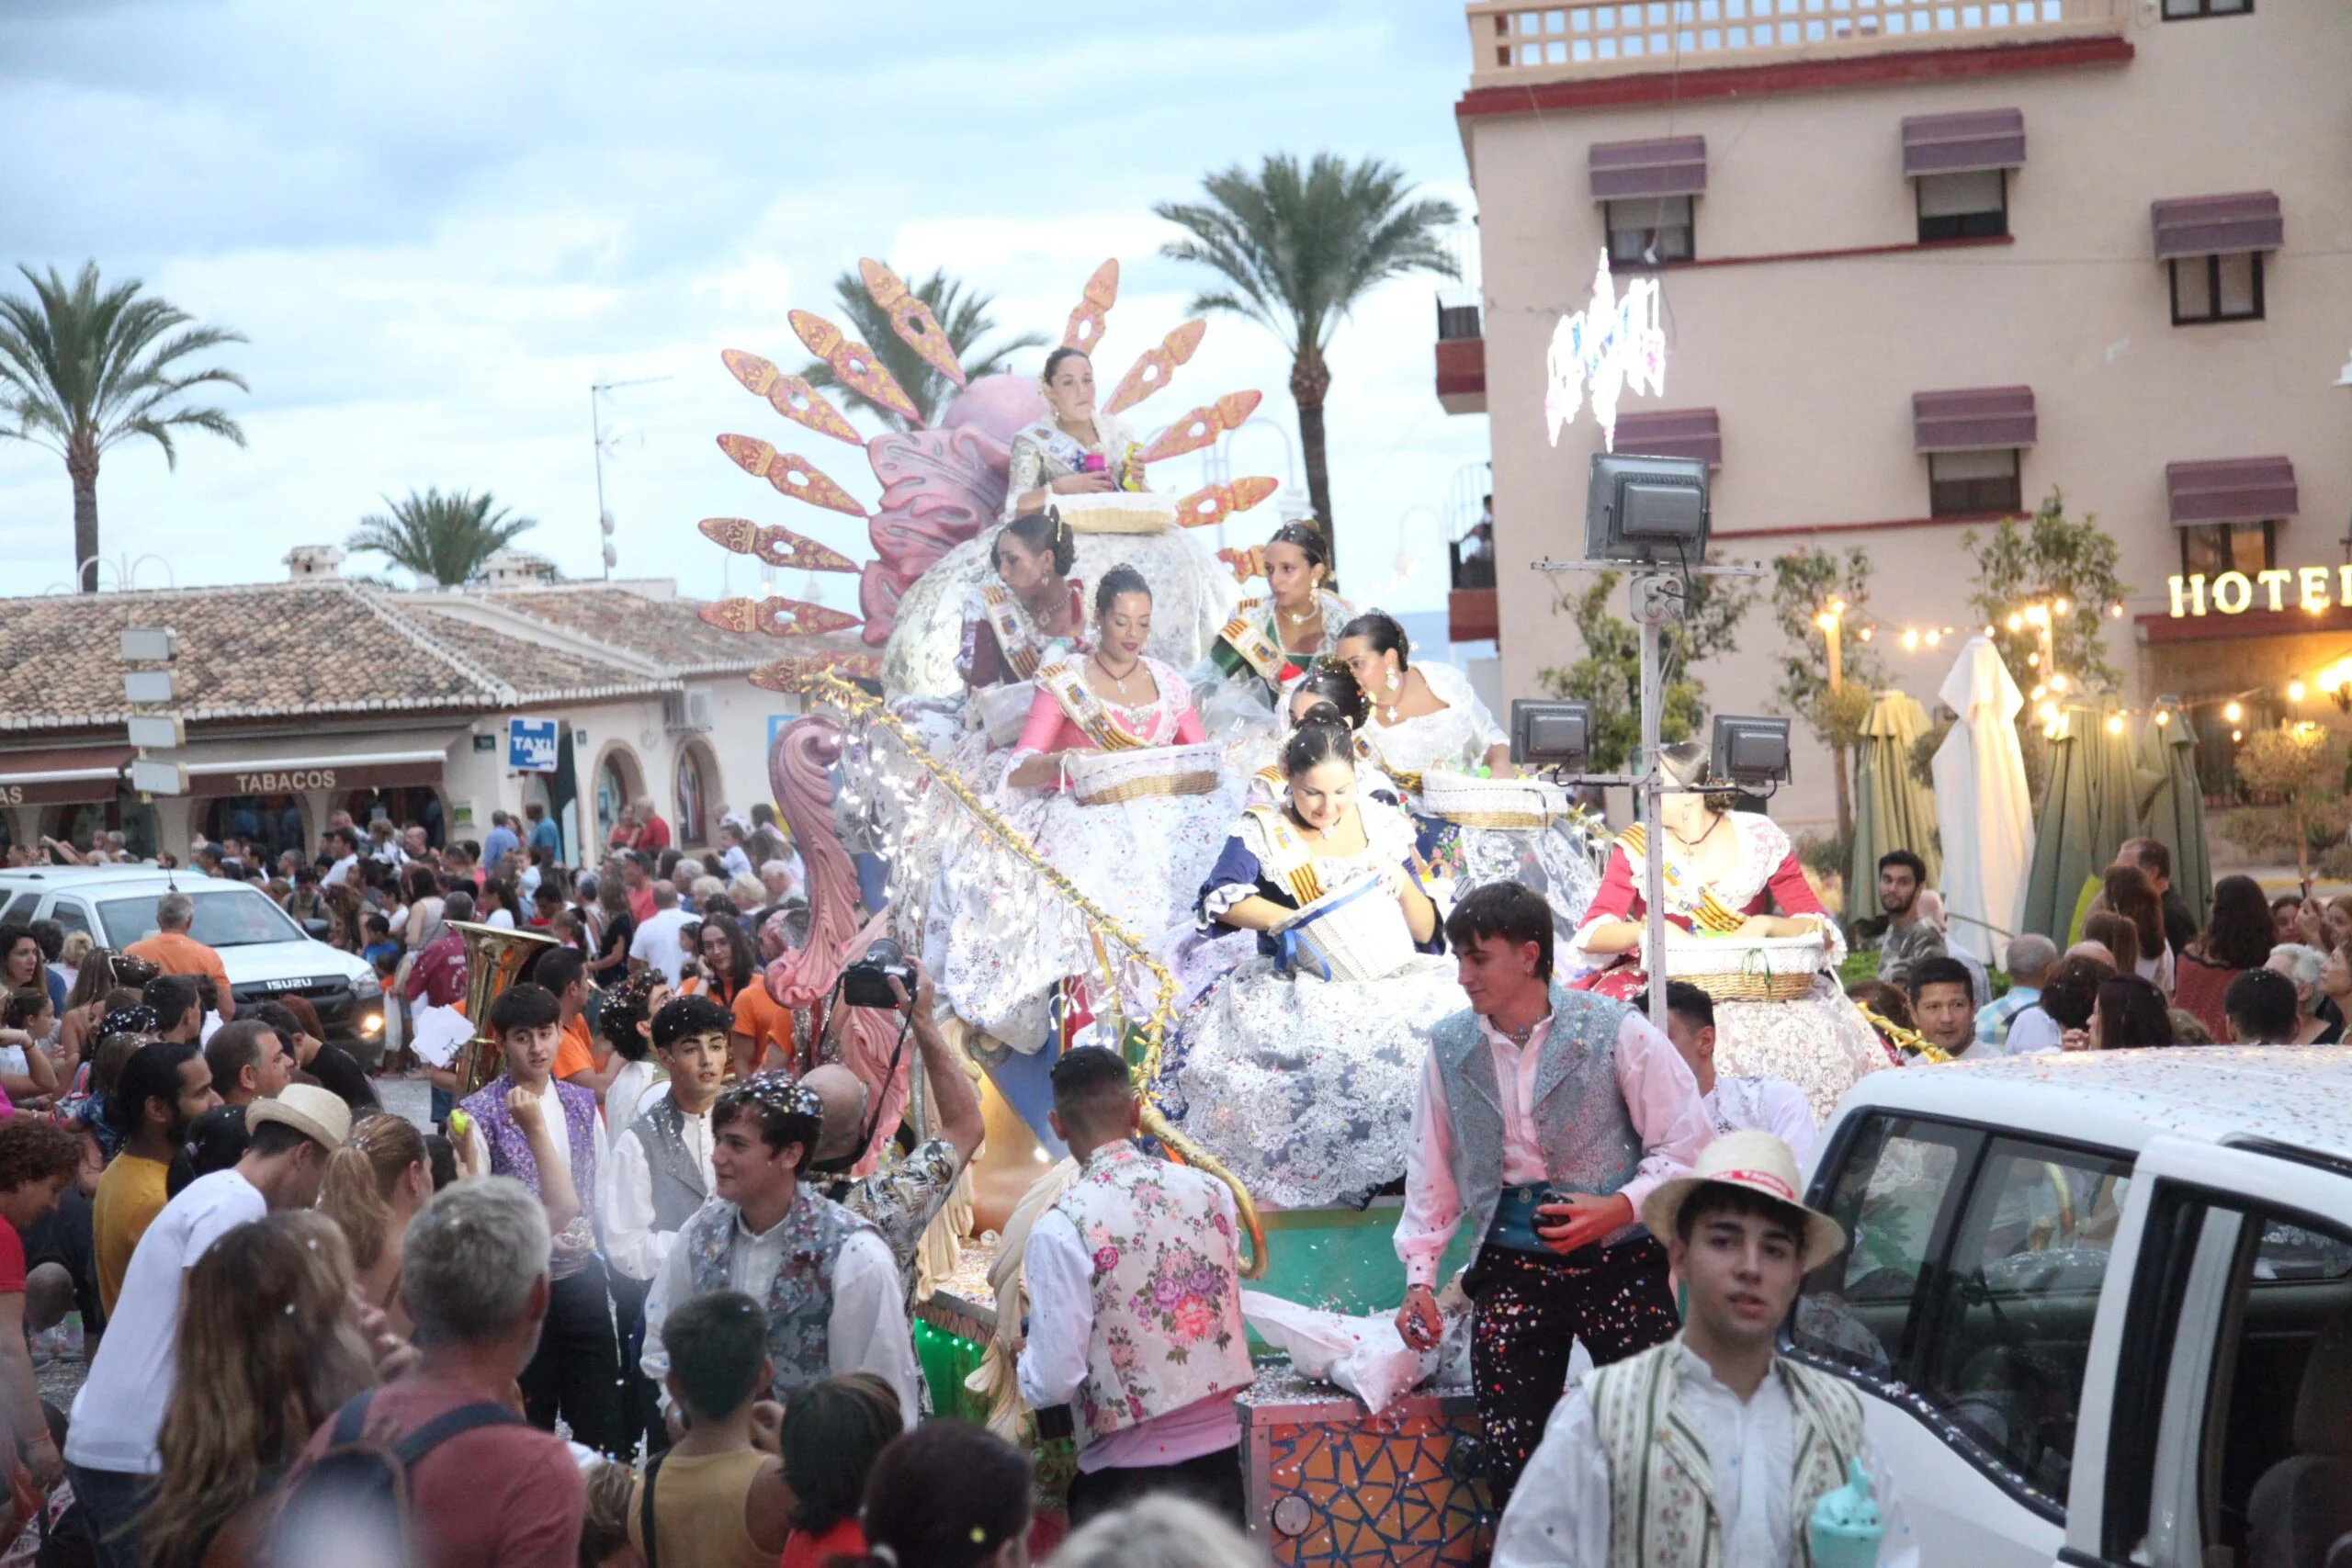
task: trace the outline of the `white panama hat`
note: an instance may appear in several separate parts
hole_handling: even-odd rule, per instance
[[[1832,1218],[1804,1206],[1796,1159],[1786,1142],[1766,1131],[1741,1130],[1714,1138],[1702,1153],[1690,1175],[1664,1181],[1647,1194],[1640,1216],[1652,1234],[1662,1242],[1675,1234],[1677,1216],[1686,1199],[1702,1185],[1711,1183],[1741,1188],[1787,1205],[1804,1216],[1804,1267],[1808,1272],[1839,1253],[1847,1243],[1843,1230]]]

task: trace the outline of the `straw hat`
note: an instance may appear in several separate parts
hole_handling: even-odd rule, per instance
[[[1842,1251],[1846,1239],[1841,1227],[1831,1218],[1804,1205],[1797,1162],[1786,1143],[1769,1132],[1741,1130],[1714,1138],[1702,1153],[1690,1175],[1664,1181],[1649,1193],[1642,1206],[1642,1218],[1650,1232],[1662,1241],[1675,1234],[1678,1213],[1690,1195],[1702,1184],[1713,1183],[1745,1189],[1792,1208],[1804,1216],[1804,1267],[1808,1272]]]
[[[245,1111],[249,1129],[272,1121],[291,1126],[332,1153],[348,1138],[352,1117],[346,1102],[326,1089],[296,1083],[284,1089],[277,1098],[254,1100]]]

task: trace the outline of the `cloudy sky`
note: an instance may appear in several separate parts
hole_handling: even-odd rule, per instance
[[[789,524],[862,558],[860,524],[789,502],[729,464],[711,438],[724,429],[786,439],[865,499],[876,491],[861,454],[785,423],[726,376],[718,351],[737,345],[797,367],[788,308],[829,310],[831,278],[867,254],[911,276],[943,265],[997,295],[1001,321],[1057,333],[1093,265],[1118,256],[1125,283],[1102,358],[1105,385],[1176,321],[1201,276],[1154,255],[1170,232],[1149,205],[1193,194],[1204,171],[1278,150],[1384,156],[1467,212],[1471,200],[1450,107],[1466,82],[1467,40],[1459,6],[1427,3],[946,6],[496,3],[318,6],[304,0],[6,0],[0,25],[0,261],[138,277],[196,316],[251,338],[219,355],[253,387],[225,398],[250,446],[191,436],[173,474],[152,444],[111,453],[99,481],[104,556],[144,556],[142,585],[270,581],[292,545],[340,541],[381,496],[424,486],[486,488],[540,525],[522,541],[576,575],[598,570],[589,388],[595,381],[670,378],[613,393],[605,479],[623,575],[676,576],[689,592],[718,592],[726,556],[692,531],[710,513]],[[1445,416],[1432,394],[1433,279],[1414,277],[1382,290],[1337,337],[1329,414],[1335,506],[1352,590],[1408,609],[1442,604],[1442,514],[1487,449],[1486,418]],[[71,500],[62,462],[43,451],[0,444],[0,593],[38,592],[71,580]],[[1169,391],[1131,416],[1148,425],[1238,386],[1265,390],[1264,412],[1291,426],[1286,359],[1261,328],[1225,318]],[[1237,469],[1285,476],[1283,441],[1250,430]],[[751,563],[735,558],[732,588],[752,589]]]

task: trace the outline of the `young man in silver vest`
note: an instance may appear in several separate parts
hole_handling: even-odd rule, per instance
[[[863,1371],[877,1374],[896,1391],[906,1424],[916,1420],[915,1360],[890,1251],[872,1225],[814,1192],[801,1176],[821,1134],[821,1112],[814,1095],[786,1073],[764,1071],[729,1088],[718,1097],[711,1112],[715,1196],[684,1222],[647,1301],[641,1370],[658,1384],[671,1371],[662,1337],[664,1321],[673,1305],[716,1290],[737,1290],[765,1304],[775,1399],[834,1374]]]
[[[1054,1066],[1051,1125],[1081,1166],[1075,1182],[1031,1230],[1022,1258],[1032,1306],[1016,1371],[1022,1396],[1039,1412],[1075,1403],[1080,1449],[1068,1502],[1072,1527],[1152,1492],[1185,1493],[1238,1525],[1244,1514],[1236,1397],[1254,1381],[1239,1305],[1238,1221],[1231,1191],[1217,1179],[1147,1156],[1134,1145],[1141,1111],[1125,1063],[1113,1051],[1091,1047],[1071,1051]]]
[[[1834,1220],[1800,1205],[1796,1160],[1772,1134],[1740,1130],[1719,1138],[1701,1156],[1695,1173],[1656,1188],[1642,1206],[1645,1223],[1663,1238],[1687,1297],[1687,1320],[1676,1339],[1595,1371],[1559,1405],[1499,1527],[1493,1568],[1779,1568],[1814,1562],[1808,1528],[1821,1497],[1848,1485],[1849,1463],[1858,1458],[1869,1478],[1881,1531],[1874,1560],[1884,1568],[1916,1568],[1919,1554],[1883,1464],[1864,1434],[1861,1400],[1846,1382],[1775,1355],[1775,1336],[1808,1271],[1843,1252],[1844,1235]]]
[[[1668,1039],[1624,1004],[1553,980],[1553,919],[1544,897],[1514,881],[1478,887],[1460,900],[1445,925],[1470,1010],[1442,1019],[1432,1031],[1408,1152],[1405,1203],[1395,1237],[1408,1283],[1396,1325],[1409,1345],[1433,1348],[1442,1330],[1433,1288],[1446,1245],[1466,1219],[1474,1242],[1463,1285],[1473,1302],[1472,1367],[1490,1493],[1498,1507],[1506,1501],[1566,1384],[1571,1344],[1581,1340],[1596,1363],[1607,1363],[1669,1338],[1678,1326],[1664,1249],[1638,1225],[1636,1205],[1661,1182],[1685,1173],[1711,1135],[1694,1078]]]
[[[666,1092],[656,1098],[613,1141],[605,1203],[606,1255],[614,1271],[613,1295],[623,1344],[630,1436],[643,1430],[658,1449],[663,1439],[656,1388],[639,1368],[645,1298],[673,1248],[678,1232],[716,1190],[710,1109],[719,1091],[729,1060],[729,1010],[707,995],[673,999],[660,1009],[650,1022],[651,1043],[668,1074]]]

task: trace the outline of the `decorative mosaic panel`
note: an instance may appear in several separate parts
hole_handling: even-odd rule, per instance
[[[1269,1546],[1279,1568],[1465,1568],[1490,1550],[1493,1523],[1480,1485],[1455,1478],[1451,1462],[1456,1437],[1476,1438],[1476,1419],[1467,1396],[1410,1395],[1376,1418],[1339,1391],[1308,1385],[1295,1401],[1273,1400],[1264,1381],[1244,1402],[1250,1470],[1248,1479],[1252,1529]]]

